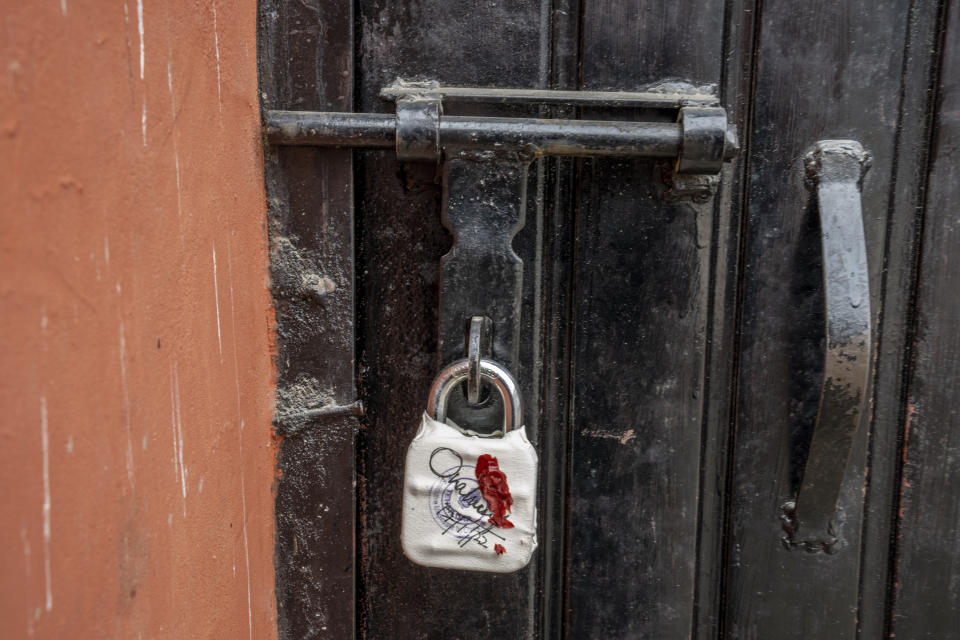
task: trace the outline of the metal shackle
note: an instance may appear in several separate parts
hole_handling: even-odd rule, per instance
[[[521,427],[523,418],[521,398],[517,382],[505,367],[491,360],[480,359],[480,373],[482,378],[490,382],[499,392],[503,400],[504,408],[504,433]],[[427,412],[430,417],[439,422],[445,422],[447,409],[447,401],[450,394],[461,382],[467,379],[470,368],[470,359],[462,359],[454,362],[443,369],[433,381],[429,394]]]

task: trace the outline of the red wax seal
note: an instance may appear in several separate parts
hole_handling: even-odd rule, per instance
[[[487,454],[478,457],[476,468],[476,477],[482,494],[487,503],[492,515],[489,521],[496,526],[504,528],[513,528],[514,524],[506,519],[506,514],[510,512],[513,500],[508,486],[506,474],[499,468],[497,458]]]
[[[494,547],[494,551],[495,551],[497,555],[501,555],[507,552],[504,546],[500,544],[495,544]]]

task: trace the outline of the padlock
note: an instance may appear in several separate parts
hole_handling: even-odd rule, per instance
[[[490,360],[479,359],[479,375],[498,390],[504,401],[504,429],[486,436],[445,422],[448,395],[470,374],[470,360],[464,359],[449,365],[434,380],[420,427],[407,452],[404,482],[402,532],[401,539],[404,552],[413,563],[431,567],[505,573],[518,570],[527,565],[536,547],[537,454],[522,425],[522,407],[517,383],[504,367]]]

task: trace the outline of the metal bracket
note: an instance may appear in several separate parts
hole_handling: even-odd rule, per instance
[[[267,111],[266,136],[272,144],[378,148],[395,148],[398,160],[443,163],[444,197],[442,220],[455,240],[449,253],[442,258],[438,367],[463,357],[464,328],[470,320],[485,316],[493,326],[489,356],[513,372],[518,368],[523,264],[512,248],[513,237],[524,226],[528,166],[537,156],[644,157],[664,160],[665,198],[705,202],[715,193],[722,165],[738,152],[737,135],[713,91],[678,83],[656,85],[640,92],[592,92],[443,87],[434,82],[398,81],[382,90],[381,96],[395,103],[395,114]],[[650,121],[481,117],[444,114],[444,103],[560,106],[577,109],[633,109],[655,114]],[[479,403],[479,387],[471,384],[467,394],[451,394],[448,413],[454,420],[468,412],[470,424],[491,422],[499,410],[496,398]]]
[[[670,188],[666,195],[669,199],[680,200],[687,199],[703,203],[713,196],[719,183],[719,174],[729,153],[737,148],[738,143],[734,129],[728,126],[726,111],[719,107],[700,107],[690,106],[679,109],[678,122],[681,126],[683,142],[677,160],[667,178]]]
[[[442,156],[440,142],[440,117],[442,110],[442,101],[433,98],[413,95],[398,99],[396,103],[396,153],[399,160],[439,162]]]
[[[530,160],[546,155],[637,157],[674,159],[664,170],[667,199],[705,201],[715,193],[723,163],[733,158],[738,150],[737,135],[716,95],[704,89],[678,83],[656,85],[641,92],[591,92],[452,87],[441,87],[435,82],[408,82],[399,80],[381,91],[381,96],[396,103],[395,114],[270,111],[266,112],[266,136],[272,144],[381,148],[394,147],[399,160],[439,162],[467,151],[516,154],[514,158]],[[476,103],[518,105],[538,105],[609,109],[642,109],[676,114],[674,122],[651,121],[583,120],[528,118],[499,118],[443,115],[443,103]]]

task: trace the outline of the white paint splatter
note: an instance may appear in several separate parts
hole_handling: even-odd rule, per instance
[[[248,603],[248,628],[249,640],[252,640],[252,602],[249,555],[249,551],[247,531],[246,505],[245,496],[245,486],[243,474],[241,470],[241,489],[242,511],[242,528],[244,544],[246,571],[247,601]]]
[[[240,468],[242,511],[242,528],[244,544],[248,609],[248,628],[250,640],[252,640],[252,601],[248,542],[246,516],[245,483],[243,468],[243,442],[242,438],[244,423],[241,410],[239,376],[238,371],[237,338],[235,318],[234,290],[232,276],[232,254],[230,238],[230,233],[227,237],[228,261],[228,277],[230,297],[231,325],[233,340],[233,352],[235,384],[237,396],[237,408],[239,424],[238,439],[239,450],[238,455]],[[234,578],[236,574],[236,568],[234,562]]]
[[[173,460],[175,468],[175,479],[178,479],[180,475],[178,458],[177,427],[177,419],[176,421],[177,409],[175,395],[174,363],[170,363],[170,392],[171,414],[171,427],[173,451]]]
[[[68,439],[66,445],[66,450],[68,454],[72,454],[74,450],[74,442],[71,433],[68,437]]]
[[[174,142],[174,153],[175,165],[176,181],[177,193],[178,217],[182,221],[182,201],[181,178],[179,157],[176,145]],[[181,230],[181,240],[183,238]]]
[[[216,258],[215,243],[212,243],[212,252],[213,272],[214,284],[215,300],[217,320],[218,346],[221,363],[222,363],[222,344],[221,325],[219,301],[217,274],[217,267]]]
[[[145,54],[144,33],[143,4],[142,0],[137,0],[138,29],[139,35],[139,68],[141,81],[143,81],[145,76]],[[142,140],[143,146],[147,146],[147,116],[146,93],[144,88],[142,99],[142,113],[141,118]]]
[[[24,553],[25,563],[25,570],[26,582],[25,589],[28,593],[31,589],[32,581],[32,557],[31,546],[26,525],[21,525],[20,535]],[[32,608],[29,604],[27,607],[27,631],[29,636],[34,635],[33,616]]]
[[[168,82],[168,89],[171,100],[171,109],[172,119],[175,124],[176,113],[173,89],[172,68],[172,46],[168,50],[167,72]]]
[[[220,55],[218,34],[216,0],[213,0],[212,4],[213,14],[213,22],[215,42],[215,50],[218,94],[218,109],[220,114],[222,114],[222,101],[221,76]]]
[[[104,255],[105,263],[108,267],[110,264],[110,255],[109,240],[108,236],[104,236]]]
[[[198,494],[201,494],[203,490],[203,484],[204,480],[202,476],[201,476],[199,480],[197,490]]]
[[[175,417],[176,433],[175,447],[176,451],[176,459],[179,466],[180,479],[183,501],[183,514],[185,518],[187,512],[186,503],[186,471],[183,460],[183,443],[180,392],[179,385],[178,365],[176,360],[173,365],[173,372],[172,376],[174,392]]]
[[[148,438],[146,432],[142,437],[141,447],[143,451],[146,451],[148,447]]]
[[[181,183],[180,166],[177,142],[176,129],[176,114],[175,97],[173,87],[172,69],[171,65],[172,49],[168,53],[167,71],[168,81],[168,87],[171,104],[172,128],[172,137],[175,165],[175,171],[177,195],[178,219],[182,222],[182,202]],[[183,240],[182,229],[181,230],[181,241]]]
[[[131,428],[131,404],[129,394],[127,371],[125,331],[124,323],[121,318],[119,329],[119,349],[121,373],[121,388],[124,401],[124,420],[126,436],[126,457],[125,461],[128,480],[131,491],[133,491],[135,487],[133,450]]]
[[[144,80],[145,58],[144,35],[143,6],[142,0],[137,0],[138,25],[139,39],[139,49],[140,79]]]
[[[132,70],[130,64],[131,49],[129,13],[128,2],[124,0],[123,6],[124,26],[124,32],[127,57],[126,55],[127,68],[129,77],[130,89],[130,97],[132,102],[134,95]],[[121,135],[123,135],[123,129],[121,129]]]
[[[62,16],[67,16],[68,10],[67,4],[67,0],[61,0],[60,3]]]
[[[616,433],[612,431],[600,429],[581,429],[581,434],[586,436],[598,438],[614,439],[618,440],[623,446],[636,437],[635,431],[633,429],[629,429],[623,433]]]
[[[227,237],[228,261],[228,278],[230,298],[230,307],[231,329],[233,337],[233,357],[237,412],[237,417],[241,424],[241,431],[243,422],[241,407],[239,378],[238,367],[237,342],[235,315],[234,291],[232,275],[232,254],[230,238],[230,233]]]
[[[20,535],[25,558],[25,574],[28,580],[32,577],[32,555],[31,546],[26,525],[21,525]]]
[[[45,304],[41,308],[40,328],[42,341],[41,342],[44,352],[48,351],[47,330],[49,326],[49,319],[47,314]]]
[[[49,441],[47,401],[45,396],[41,396],[41,429],[42,451],[43,501],[42,505],[43,523],[44,553],[45,595],[45,608],[47,612],[51,612],[53,605],[51,570],[51,554],[50,550],[51,532],[51,497],[49,473]]]

